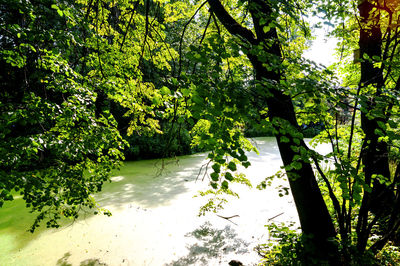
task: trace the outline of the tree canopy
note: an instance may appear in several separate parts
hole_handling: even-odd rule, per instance
[[[0,204],[19,192],[32,210],[39,213],[32,230],[44,219],[48,226],[58,226],[57,220],[62,216],[77,217],[81,207],[97,208],[91,194],[101,190],[102,185],[124,158],[124,148],[135,145],[126,135],[138,138],[160,134],[165,145],[165,156],[173,145],[183,145],[184,139],[190,139],[192,148],[208,150],[210,190],[203,194],[214,195],[203,209],[216,211],[222,207],[223,194],[236,195],[229,185],[233,182],[250,184],[248,179],[236,171],[239,165],[249,167],[246,151],[255,150],[244,135],[253,129],[268,132],[276,137],[283,163],[283,170],[275,176],[287,176],[309,250],[310,258],[334,264],[343,264],[358,260],[364,254],[377,255],[389,242],[398,241],[400,223],[399,108],[400,70],[399,66],[400,2],[395,0],[333,1],[218,0],[196,1],[104,0],[24,1],[7,0],[0,4],[0,58],[3,68],[0,74],[3,89],[0,93]],[[303,53],[312,38],[312,17],[322,16],[333,29],[329,34],[339,40],[337,50],[338,63],[326,68],[303,58]],[[304,128],[317,125],[323,129],[311,142],[331,144],[332,152],[324,156],[306,146]],[[265,187],[267,180],[257,187]]]

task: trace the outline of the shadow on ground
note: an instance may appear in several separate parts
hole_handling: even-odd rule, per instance
[[[93,259],[88,259],[83,261],[78,265],[82,266],[108,266],[108,264],[104,263],[102,263],[99,259],[91,258]],[[58,260],[56,266],[72,266],[72,264],[68,262],[69,258],[71,255],[69,252],[67,253],[65,253],[63,257]]]
[[[237,237],[237,234],[231,226],[226,226],[222,229],[218,229],[212,228],[211,222],[206,222],[197,229],[187,234],[186,237],[193,239],[194,243],[187,247],[189,251],[189,254],[165,265],[170,266],[202,265],[211,265],[209,261],[221,261],[223,257],[231,256],[233,257],[228,259],[234,259],[235,254],[245,254],[249,252],[248,247],[249,243],[244,240]]]

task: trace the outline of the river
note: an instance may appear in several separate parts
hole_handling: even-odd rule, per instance
[[[83,214],[78,221],[65,223],[60,229],[51,229],[41,228],[33,234],[26,231],[32,223],[34,216],[25,209],[21,198],[6,204],[0,210],[0,265],[6,266],[23,265],[64,265],[227,265],[230,260],[240,260],[246,265],[256,265],[260,259],[254,249],[257,244],[268,242],[268,234],[265,225],[271,222],[293,221],[299,223],[291,195],[282,197],[278,195],[278,186],[289,186],[285,180],[277,180],[268,188],[261,191],[254,188],[257,184],[280,169],[281,161],[276,142],[271,138],[255,138],[254,142],[261,154],[247,153],[252,165],[247,169],[238,169],[246,174],[253,184],[253,188],[235,184],[232,189],[240,194],[240,199],[231,199],[219,216],[237,216],[227,221],[213,213],[198,218],[199,207],[207,201],[202,197],[194,197],[198,191],[207,189],[207,180],[202,181],[198,174],[201,167],[205,162],[206,154],[198,154],[167,160],[165,168],[160,175],[160,160],[149,160],[126,163],[112,178],[113,182],[105,185],[103,191],[95,196],[99,204],[112,212],[112,216]]]

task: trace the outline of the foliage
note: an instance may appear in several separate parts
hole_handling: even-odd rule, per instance
[[[282,224],[278,225],[274,223],[267,225],[270,236],[269,240],[267,244],[261,244],[255,248],[259,255],[263,258],[261,263],[265,265],[301,265],[302,261],[305,261],[302,251],[303,247],[301,242],[299,233],[293,229],[292,230],[293,224],[286,225]]]
[[[142,68],[145,63],[151,64],[160,69],[170,69],[168,62],[174,55],[166,44],[158,45],[157,40],[166,37],[157,21],[148,21],[150,12],[143,2],[134,5],[125,1],[58,1],[47,0],[38,2],[6,0],[0,4],[1,40],[0,58],[2,67],[1,77],[2,89],[0,93],[0,151],[0,206],[18,192],[22,195],[28,208],[39,214],[31,229],[32,232],[44,219],[49,227],[58,227],[58,221],[61,217],[76,218],[83,207],[95,208],[95,213],[102,211],[97,206],[91,194],[100,191],[104,182],[108,181],[112,169],[117,168],[124,157],[122,152],[126,143],[121,137],[117,123],[110,111],[111,101],[121,105],[130,118],[128,132],[150,133],[159,131],[159,124],[155,116],[155,109],[161,106],[167,97],[165,90],[155,88],[153,84],[143,80]]]
[[[307,244],[307,237],[294,228],[294,223],[286,225],[284,223],[278,224],[272,223],[267,226],[270,236],[267,244],[261,244],[256,247],[257,253],[262,257],[261,264],[264,265],[329,265],[329,263],[325,261],[316,261],[315,258],[306,255],[310,253],[305,250],[310,247]],[[399,262],[399,252],[398,247],[387,245],[375,257],[372,252],[362,253],[360,254],[357,250],[356,246],[349,246],[345,248],[352,251],[350,254],[351,258],[344,262],[344,258],[341,259],[343,265],[397,265]],[[344,248],[342,245],[340,249]]]
[[[364,1],[356,9],[352,2],[340,3],[322,1],[313,6],[308,2],[300,3],[306,8],[317,8],[318,12],[326,13],[330,18],[344,21],[335,32],[349,49],[359,44],[361,51],[360,67],[354,66],[349,53],[341,53],[343,60],[336,68],[324,69],[300,58],[302,47],[298,50],[291,50],[291,44],[298,44],[308,37],[307,24],[297,24],[290,21],[301,21],[303,14],[289,1],[250,1],[233,9],[226,4],[222,7],[221,2],[209,0],[209,4],[221,23],[230,34],[227,38],[222,29],[218,29],[220,46],[210,44],[211,52],[204,48],[197,49],[193,60],[198,59],[200,65],[208,55],[207,67],[201,65],[201,74],[217,72],[222,74],[208,76],[222,78],[224,73],[235,73],[235,67],[229,68],[229,60],[246,54],[255,72],[254,83],[248,82],[244,87],[248,95],[258,97],[266,102],[255,100],[236,106],[242,116],[235,117],[235,121],[251,122],[265,120],[272,133],[276,136],[290,184],[296,201],[303,230],[307,229],[311,231],[323,225],[332,230],[331,221],[336,225],[342,242],[355,246],[360,254],[377,254],[398,231],[399,225],[398,162],[398,98],[399,74],[397,60],[399,36],[396,21],[399,15],[397,4],[385,5],[376,1]],[[300,132],[299,125],[312,123],[325,125],[318,139],[323,142],[331,143],[332,152],[324,156],[310,150],[303,143],[304,134]],[[313,212],[323,213],[327,204],[330,211],[330,217],[311,227]],[[318,189],[303,187],[296,180],[313,180],[312,164],[318,176]],[[312,202],[320,202],[318,198],[305,200],[303,195],[309,189],[319,195],[323,191],[324,201],[319,205],[310,206]],[[234,75],[223,88],[218,89],[219,94],[212,98],[219,97],[230,84],[237,84],[236,91],[243,91]],[[230,43],[229,38],[235,39],[241,53],[229,53]],[[227,70],[220,70],[221,63],[214,55],[215,50],[221,55],[220,60],[226,60]],[[209,89],[202,98],[208,102],[203,106],[213,107]],[[336,70],[344,77],[343,86],[334,78]],[[246,110],[254,110],[251,106],[257,106],[255,115],[243,115]],[[210,127],[225,128],[212,118]],[[341,252],[350,260],[350,252],[345,245]],[[251,16],[240,19],[238,14],[251,12]],[[330,164],[326,171],[321,169],[323,161]],[[211,114],[217,118],[221,108]],[[213,177],[215,181],[220,180],[217,172]],[[284,31],[283,22],[291,29]],[[323,230],[313,236],[322,237]],[[218,85],[217,79],[208,88]],[[244,64],[238,69],[245,69],[249,67]],[[294,104],[293,113],[289,102]],[[359,36],[359,43],[353,40]],[[252,6],[262,5],[263,9]],[[328,236],[335,236],[334,232]]]
[[[1,144],[0,171],[0,206],[7,200],[12,200],[14,192],[20,192],[28,207],[39,213],[31,229],[32,232],[42,220],[47,220],[47,227],[58,227],[57,221],[61,216],[75,218],[82,207],[95,208],[96,204],[90,195],[100,190],[103,183],[107,181],[111,170],[117,167],[123,156],[121,151],[125,145],[117,130],[115,121],[108,111],[98,108],[98,94],[79,68],[83,66],[78,61],[83,52],[81,45],[88,33],[88,24],[81,21],[83,15],[68,2],[62,4],[63,10],[52,1],[42,1],[35,5],[28,2],[6,1],[1,4],[1,22],[2,26],[1,51],[1,63],[4,68],[1,77],[3,89],[0,94]]]
[[[399,16],[398,6],[393,3],[383,6],[373,1],[365,1],[356,8],[338,11],[334,16],[330,13],[335,7],[324,6],[327,13],[337,18],[341,18],[344,23],[333,32],[342,40],[342,61],[336,66],[345,86],[327,99],[327,105],[332,107],[332,111],[326,115],[330,121],[323,132],[317,137],[316,141],[324,141],[331,144],[332,150],[324,159],[328,164],[327,171],[319,170],[320,184],[332,214],[336,219],[341,241],[356,246],[359,254],[375,254],[398,234],[398,209],[398,157],[398,124],[398,99],[399,73],[397,59],[398,48],[395,43],[398,38],[398,25],[392,24]],[[345,52],[360,49],[361,57],[354,65],[353,53]],[[344,249],[343,252],[347,257],[356,252]],[[340,117],[347,112],[347,120]],[[354,42],[354,38],[359,39],[359,43]]]
[[[191,147],[191,137],[189,131],[181,125],[166,125],[161,121],[160,129],[168,134],[157,134],[150,136],[143,135],[141,136],[135,134],[130,136],[124,136],[124,138],[130,145],[130,147],[125,149],[124,153],[126,160],[134,160],[158,158],[170,158],[175,156],[191,154],[195,152],[205,151],[200,149],[195,149]]]
[[[0,204],[12,199],[15,192],[21,193],[28,206],[40,213],[32,229],[42,220],[48,220],[48,226],[58,226],[57,221],[61,216],[76,218],[81,207],[97,207],[91,195],[98,191],[123,158],[122,150],[129,139],[128,154],[135,154],[144,147],[149,155],[173,156],[192,149],[209,151],[205,173],[212,188],[202,194],[212,198],[201,211],[222,209],[223,194],[237,196],[230,185],[234,182],[251,184],[240,172],[240,167],[250,167],[246,151],[256,151],[244,134],[270,133],[275,136],[282,156],[284,170],[276,176],[286,175],[296,202],[303,232],[314,236],[308,243],[321,244],[321,255],[330,255],[330,263],[341,255],[345,261],[352,261],[352,254],[368,254],[385,259],[384,246],[398,238],[400,225],[399,162],[399,99],[400,77],[399,62],[399,1],[328,1],[208,0],[204,2],[176,1],[172,2],[141,0],[134,2],[124,1],[46,0],[33,4],[28,1],[5,0],[0,5],[1,39],[0,58],[3,70],[0,74],[3,89],[0,93]],[[326,69],[301,57],[311,37],[311,29],[306,16],[325,14],[334,30],[330,33],[340,39],[338,51],[342,61]],[[301,242],[293,242],[294,235],[286,228],[286,238],[280,236],[285,244],[278,250],[294,258],[290,250],[298,250],[298,256],[310,254]],[[313,143],[329,143],[333,150],[324,156],[307,147],[303,138],[317,135]],[[339,248],[327,240],[335,236],[340,242]],[[360,56],[354,61],[352,50],[359,50]]]

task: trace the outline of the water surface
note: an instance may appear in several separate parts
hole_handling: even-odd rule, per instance
[[[289,221],[298,221],[291,196],[279,197],[276,187],[289,185],[283,180],[275,180],[272,186],[262,191],[239,185],[231,187],[240,194],[240,199],[232,199],[219,214],[226,217],[238,215],[229,221],[211,213],[203,217],[197,217],[200,206],[207,201],[201,197],[193,197],[198,191],[207,189],[207,178],[201,182],[203,175],[198,176],[201,166],[205,164],[206,153],[166,160],[164,169],[160,175],[161,160],[153,160],[127,162],[112,178],[113,182],[105,185],[103,191],[95,196],[99,204],[113,213],[112,217],[84,214],[78,221],[66,223],[62,228],[56,229],[41,228],[33,234],[26,232],[35,217],[25,209],[21,198],[6,204],[0,211],[0,265],[138,265],[226,265],[232,259],[240,260],[247,265],[255,265],[259,259],[253,249],[255,245],[268,240],[268,234],[264,226],[270,222]],[[255,143],[261,154],[248,153],[252,165],[247,169],[241,169],[255,186],[266,177],[272,175],[280,169],[281,161],[276,143],[272,138],[256,138]]]

